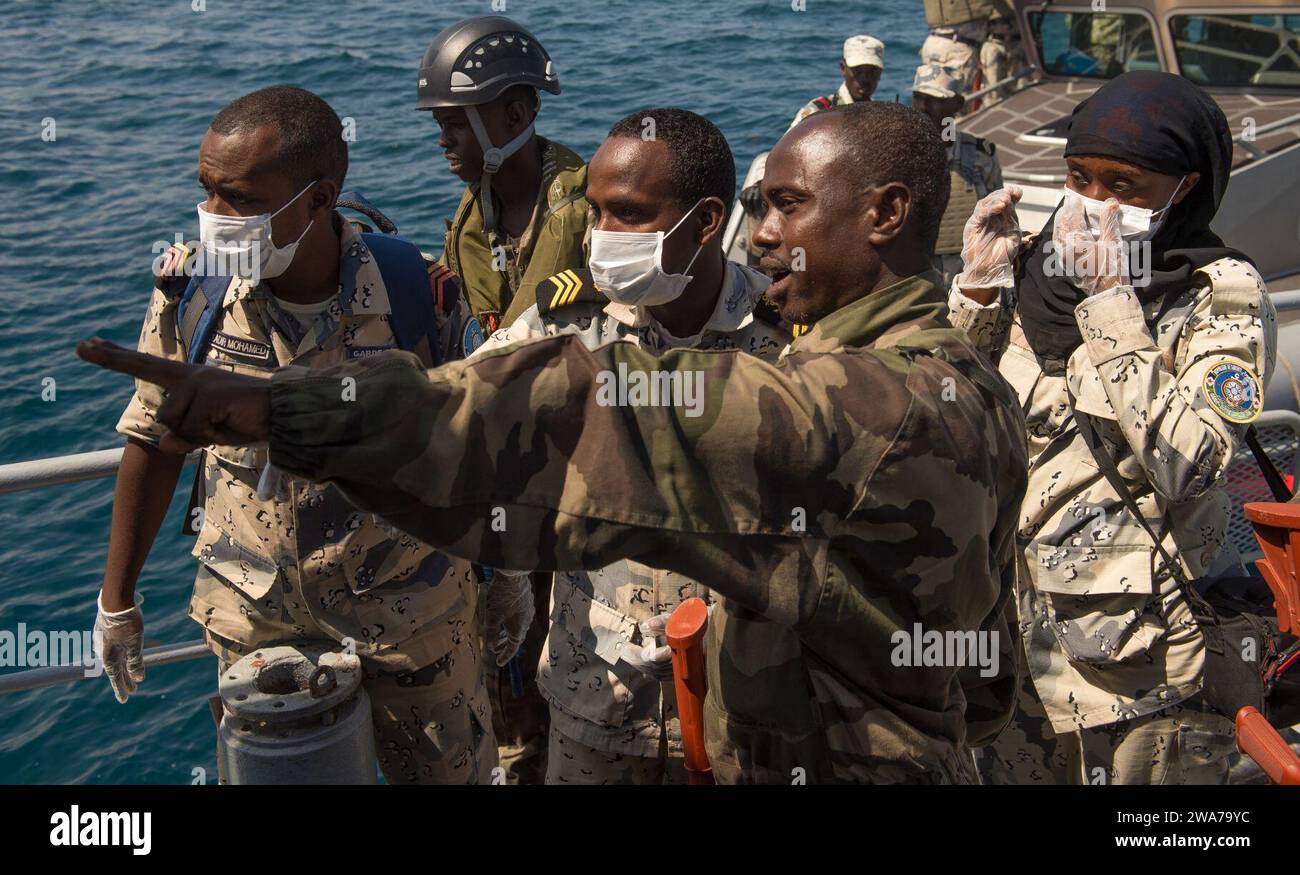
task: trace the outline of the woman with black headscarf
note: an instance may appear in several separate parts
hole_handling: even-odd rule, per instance
[[[1068,170],[1064,198],[1040,235],[1022,240],[1015,218],[1016,189],[1001,189],[981,201],[965,230],[964,271],[954,281],[950,299],[953,322],[969,332],[1019,394],[1027,420],[1031,470],[1019,526],[1022,555],[1018,609],[1028,668],[1019,714],[987,758],[991,780],[1008,782],[1165,783],[1225,781],[1233,742],[1232,721],[1210,708],[1201,695],[1204,643],[1177,578],[1166,568],[1165,553],[1181,567],[1185,581],[1241,572],[1240,559],[1226,536],[1228,503],[1221,480],[1249,422],[1257,416],[1274,359],[1277,321],[1262,280],[1246,256],[1225,246],[1209,228],[1228,183],[1233,143],[1225,117],[1211,98],[1187,80],[1167,73],[1135,72],[1116,77],[1075,109],[1065,153]],[[1147,524],[1133,514],[1098,460],[1109,459]]]

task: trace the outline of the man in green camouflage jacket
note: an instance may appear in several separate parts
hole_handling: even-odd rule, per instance
[[[388,354],[323,372],[285,369],[266,387],[226,373],[205,372],[93,341],[78,348],[83,358],[172,388],[162,419],[175,442],[269,438],[272,462],[297,475],[336,483],[353,501],[445,550],[503,568],[599,568],[625,557],[704,581],[724,599],[709,627],[706,735],[715,775],[723,782],[977,782],[967,741],[988,736],[1011,716],[1016,671],[1007,672],[1005,607],[1013,585],[1015,515],[1027,480],[1023,420],[1009,388],[946,318],[943,294],[925,270],[947,194],[946,159],[925,118],[901,105],[870,103],[820,112],[790,131],[772,151],[762,189],[770,208],[757,233],[773,283],[768,295],[788,323],[811,324],[775,366],[738,351],[673,350],[659,356],[622,341],[589,351],[575,335],[540,338],[425,372],[412,356]],[[701,381],[703,405],[664,403],[663,377]],[[994,645],[975,665],[953,641]],[[355,401],[340,401],[340,381],[353,383]],[[632,391],[650,378],[661,392]]]

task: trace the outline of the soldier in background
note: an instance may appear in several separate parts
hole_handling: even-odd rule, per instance
[[[430,112],[440,131],[438,143],[445,152],[450,171],[468,184],[452,219],[448,224],[442,261],[460,277],[469,305],[485,336],[513,319],[533,301],[537,284],[562,269],[581,266],[586,225],[585,163],[570,149],[535,133],[541,90],[559,95],[560,83],[550,56],[531,33],[506,17],[482,16],[452,24],[434,37],[421,62],[416,109]]]
[[[770,280],[759,271],[725,260],[720,245],[735,186],[734,160],[722,132],[707,119],[682,109],[658,108],[633,113],[616,123],[590,163],[588,194],[594,219],[590,270],[567,271],[540,285],[536,304],[486,342],[478,355],[514,342],[564,333],[577,334],[588,348],[624,339],[658,355],[672,348],[739,349],[774,362],[792,336],[762,299]],[[711,598],[705,583],[625,559],[598,570],[556,572],[550,623],[545,616],[537,624],[550,633],[538,671],[538,687],[551,705],[547,784],[641,784],[686,783],[669,648],[655,643],[670,612],[689,597]],[[665,235],[654,281],[642,282],[645,260],[623,269],[630,234],[639,234],[642,253],[653,256],[659,231]],[[653,121],[654,139],[646,139],[647,120]],[[621,248],[610,254],[609,240]]]
[[[795,127],[772,149],[762,187],[768,210],[755,238],[766,248],[767,296],[788,323],[810,324],[774,366],[742,351],[673,349],[659,357],[631,342],[613,342],[592,350],[570,333],[526,341],[430,371],[400,352],[356,361],[314,380],[287,371],[271,383],[162,360],[93,340],[77,348],[82,358],[180,391],[159,418],[183,440],[268,439],[273,462],[298,476],[334,482],[394,524],[450,551],[509,568],[593,569],[629,558],[705,582],[721,597],[706,638],[705,734],[714,775],[723,783],[977,783],[967,744],[986,740],[1011,717],[1017,671],[991,654],[955,660],[918,655],[923,638],[983,643],[1001,653],[1009,635],[1004,612],[1014,584],[1015,525],[1026,480],[1024,421],[1012,389],[947,319],[945,297],[928,265],[949,187],[943,151],[924,116],[894,103],[869,102],[829,109]],[[636,376],[701,388],[701,407],[630,390]],[[334,379],[355,378],[355,401],[341,402]]]
[[[934,259],[934,268],[942,274],[945,289],[962,269],[961,254],[964,228],[978,200],[1003,186],[1001,166],[996,156],[996,146],[990,141],[956,129],[955,118],[963,109],[964,99],[959,92],[960,80],[955,71],[936,65],[922,65],[916,70],[911,105],[934,122],[946,144],[951,182],[951,194],[941,223]]]
[[[936,64],[956,71],[960,81],[958,93],[965,95],[997,81],[1007,53],[1005,44],[998,39],[990,40],[992,18],[1009,19],[1013,16],[1008,0],[924,0],[924,8],[930,31],[920,51],[921,62],[926,65]]]
[[[869,101],[877,88],[883,71],[884,45],[880,40],[868,35],[856,35],[848,38],[844,43],[840,69],[843,80],[837,91],[832,94],[815,98],[802,107],[791,123],[791,127],[815,112],[834,106],[840,106]]]
[[[559,78],[547,52],[531,33],[506,17],[482,16],[452,24],[437,35],[426,51],[420,69],[417,109],[430,111],[440,130],[439,145],[446,150],[450,171],[468,184],[453,218],[448,224],[442,262],[460,276],[468,303],[479,324],[466,329],[466,339],[476,331],[478,341],[513,320],[534,301],[538,284],[561,270],[583,266],[583,241],[587,229],[586,166],[576,152],[534,133],[540,103],[539,90],[560,94]],[[488,685],[501,760],[511,782],[540,784],[545,772],[547,706],[536,691],[529,666],[536,664],[544,640],[541,634],[525,637],[517,663],[497,670],[488,660]],[[495,596],[487,586],[488,598],[499,602],[517,578],[482,568],[481,575],[499,585]],[[533,581],[535,610],[544,611],[549,602],[549,575],[537,575]],[[486,646],[490,649],[503,641],[497,629],[486,629]]]

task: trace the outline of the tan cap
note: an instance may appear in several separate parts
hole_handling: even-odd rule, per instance
[[[884,64],[883,60],[885,46],[880,40],[868,35],[856,35],[848,38],[845,42],[843,48],[843,59],[846,65],[850,67],[869,65],[883,68]]]
[[[940,98],[949,98],[958,96],[961,92],[962,86],[962,80],[955,70],[937,64],[919,65],[914,78],[913,91]]]

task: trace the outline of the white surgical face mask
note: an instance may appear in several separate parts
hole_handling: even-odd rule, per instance
[[[679,297],[693,278],[688,272],[702,250],[702,244],[680,274],[665,273],[662,260],[664,240],[676,231],[703,201],[697,201],[669,231],[643,232],[613,232],[592,230],[589,265],[596,288],[617,303],[633,306],[655,306],[667,303]]]
[[[299,198],[314,185],[313,181],[273,213],[265,213],[253,216],[227,216],[210,213],[204,210],[202,201],[198,206],[200,242],[208,252],[220,259],[220,266],[243,278],[255,281],[280,276],[291,264],[298,246],[314,222],[310,222],[297,240],[282,247],[276,247],[272,239],[272,219]]]
[[[1146,241],[1154,238],[1166,220],[1175,195],[1186,177],[1184,175],[1180,180],[1169,200],[1161,210],[1155,211],[1149,209],[1121,203],[1121,238],[1127,241]],[[1064,190],[1067,199],[1073,199],[1086,215],[1089,227],[1095,239],[1100,236],[1101,217],[1106,202],[1087,197],[1071,189],[1067,185]]]

